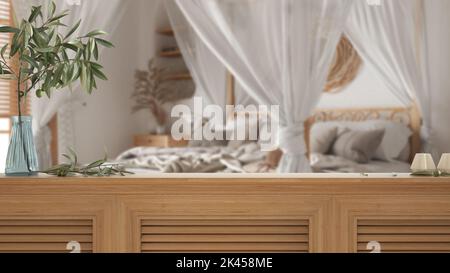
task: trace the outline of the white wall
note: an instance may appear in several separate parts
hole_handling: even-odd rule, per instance
[[[324,93],[321,98],[318,108],[350,108],[373,107],[394,107],[403,106],[400,100],[395,96],[374,76],[374,72],[367,66],[363,66],[357,78],[343,90],[337,93]]]

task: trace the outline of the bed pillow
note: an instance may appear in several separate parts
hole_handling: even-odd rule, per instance
[[[383,139],[385,133],[385,129],[366,130],[362,131],[360,130],[356,130],[346,129],[339,135],[335,142],[333,146],[333,154],[354,161],[358,163],[366,164],[372,159],[381,143]]]
[[[400,157],[402,152],[409,144],[409,140],[412,133],[411,129],[407,126],[401,123],[397,122],[388,121],[380,120],[371,120],[363,122],[348,122],[341,124],[347,128],[357,130],[367,130],[384,129],[385,133],[381,143],[378,148],[374,155],[374,159],[385,161],[392,161],[396,160]]]
[[[386,161],[393,161],[402,157],[402,152],[409,147],[409,140],[412,134],[411,130],[407,125],[397,122],[382,120],[367,120],[369,121],[358,122],[336,121],[316,123],[313,128],[317,126],[318,127],[327,128],[338,127],[338,136],[346,128],[353,130],[358,130],[365,131],[363,130],[385,129],[385,133],[383,139],[374,156],[374,159]]]
[[[406,162],[410,163],[410,160],[411,148],[409,144],[405,146],[405,147],[400,154],[396,159],[396,160],[404,162]]]
[[[310,148],[312,153],[327,154],[332,146],[332,145],[336,139],[338,134],[338,128],[337,126],[329,127],[314,126],[311,130],[310,144]]]
[[[409,148],[409,142],[412,132],[410,128],[403,124],[394,122],[387,122],[381,123],[374,123],[374,126],[378,126],[385,129],[385,134],[381,144],[374,156],[375,159],[386,161],[391,161],[396,160],[401,157],[404,150]]]

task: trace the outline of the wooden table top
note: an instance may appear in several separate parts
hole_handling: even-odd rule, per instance
[[[135,175],[107,177],[53,177],[44,175],[25,177],[7,177],[0,174],[0,195],[29,194],[35,195],[44,194],[58,195],[69,194],[101,195],[105,194],[170,195],[184,195],[188,194],[209,195],[323,195],[333,194],[372,195],[450,195],[450,177],[414,177],[407,174],[370,174],[366,176],[359,174],[153,174],[149,175]]]
[[[382,179],[386,178],[393,179],[391,178],[404,179],[406,178],[411,179],[446,179],[441,177],[437,178],[429,177],[413,176],[408,173],[372,173],[368,174],[356,173],[291,173],[287,174],[277,173],[250,173],[246,174],[240,173],[162,173],[154,172],[156,173],[138,174],[132,174],[124,176],[116,176],[97,178],[94,179],[106,179],[110,180],[121,179],[176,179],[180,178],[193,179],[271,179]],[[16,180],[39,179],[37,180],[46,179],[92,179],[92,177],[86,178],[81,176],[58,178],[58,177],[42,174],[34,176],[21,176],[17,177],[13,176],[5,176],[4,174],[0,174],[0,180]]]

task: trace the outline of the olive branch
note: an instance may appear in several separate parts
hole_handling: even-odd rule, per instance
[[[78,156],[72,149],[68,149],[70,154],[62,154],[70,162],[57,165],[50,168],[46,170],[41,172],[41,173],[63,177],[79,175],[88,176],[105,177],[117,175],[125,176],[127,174],[133,174],[132,172],[126,171],[124,167],[119,164],[111,164],[107,163],[107,156],[105,155],[104,159],[98,160],[91,163],[87,165],[80,165],[78,162]]]

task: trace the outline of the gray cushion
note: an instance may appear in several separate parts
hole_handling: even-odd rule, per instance
[[[310,143],[311,153],[327,154],[332,146],[332,145],[336,139],[338,134],[338,128],[337,126],[328,128],[326,127],[314,126],[313,127],[311,131]]]
[[[397,158],[396,159],[403,162],[409,162],[410,164],[409,159],[410,161],[411,147],[409,143],[408,143]]]
[[[405,148],[406,146],[410,146],[409,139],[413,132],[411,130],[408,126],[399,122],[380,120],[368,120],[360,122],[335,121],[315,123],[313,127],[329,128],[338,127],[338,134],[346,128],[353,130],[366,130],[385,129],[384,137],[374,156],[374,159],[386,161],[396,160],[398,157],[403,158],[403,153],[401,153]],[[408,154],[405,158],[409,158]]]
[[[352,160],[358,163],[368,163],[374,157],[375,153],[382,141],[384,136],[385,130],[383,129],[369,130],[361,131],[347,129],[340,133],[333,146],[333,154],[340,156],[347,159]]]

